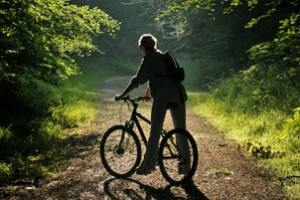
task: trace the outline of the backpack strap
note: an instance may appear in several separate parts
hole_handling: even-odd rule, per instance
[[[177,61],[173,55],[170,51],[167,51],[167,52],[171,57],[173,61],[175,64],[175,68],[179,68],[179,65]]]

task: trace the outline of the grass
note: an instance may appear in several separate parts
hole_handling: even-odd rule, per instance
[[[228,77],[214,81],[210,81],[211,85],[202,84],[210,80],[202,74],[214,74],[206,70],[205,60],[188,61],[182,60],[182,66],[185,66],[187,80],[185,82],[189,91],[188,95],[189,97],[188,106],[192,108],[197,114],[205,117],[228,138],[233,139],[243,146],[252,156],[258,159],[261,166],[274,174],[274,180],[283,186],[289,199],[300,199],[300,129],[300,112],[299,89],[297,84],[289,84],[281,80],[275,78],[270,74],[262,72],[254,66],[237,74],[232,74]]]
[[[101,110],[101,106],[99,98],[101,98],[100,87],[101,81],[112,76],[128,74],[131,72],[129,68],[131,64],[127,63],[128,68],[123,68],[124,61],[120,60],[115,60],[111,62],[100,57],[90,57],[78,61],[82,71],[79,75],[71,77],[59,86],[53,86],[31,78],[24,76],[22,80],[24,85],[19,94],[22,104],[20,107],[27,113],[33,113],[29,115],[14,116],[13,124],[5,127],[0,127],[0,148],[2,153],[0,157],[0,179],[2,183],[12,181],[21,177],[29,177],[53,175],[59,170],[55,169],[53,162],[42,164],[33,168],[30,163],[43,158],[49,160],[56,161],[58,157],[62,159],[64,155],[73,150],[68,147],[62,148],[60,152],[56,149],[59,142],[70,136],[67,131],[69,128],[89,126],[96,118],[96,116]],[[33,83],[35,85],[34,89],[28,86]]]
[[[134,65],[129,61],[125,62],[122,60],[105,60],[100,58],[94,57],[90,57],[92,58],[80,60],[79,63],[83,71],[80,75],[72,77],[64,83],[64,86],[60,90],[61,94],[63,94],[63,98],[66,102],[65,104],[51,108],[52,116],[55,120],[60,122],[65,127],[71,127],[78,126],[87,125],[94,120],[97,113],[101,110],[99,102],[99,99],[101,95],[100,90],[100,82],[103,80],[114,76],[128,74],[132,71],[130,67]]]
[[[232,173],[228,170],[230,169],[224,168],[212,168],[208,170],[209,173],[220,174],[229,175]]]
[[[252,155],[260,160],[260,164],[266,169],[274,173],[278,182],[281,180],[281,184],[283,184],[289,198],[292,199],[299,199],[300,189],[299,191],[300,182],[299,178],[286,178],[300,175],[300,166],[299,137],[300,123],[299,110],[295,110],[295,114],[291,116],[282,111],[266,109],[255,113],[251,112],[247,112],[237,106],[232,105],[232,103],[218,98],[211,93],[199,92],[190,92],[189,95],[190,99],[189,106],[193,108],[197,114],[205,117],[229,138],[233,139],[244,146]],[[246,97],[236,97],[238,101]]]
[[[72,134],[85,134],[85,131],[74,131],[70,134],[67,128],[82,127],[86,127],[95,121],[98,113],[101,112],[101,105],[100,101],[101,95],[100,88],[100,84],[102,80],[115,76],[128,74],[129,70],[123,68],[122,61],[115,60],[112,62],[99,58],[91,57],[92,58],[80,60],[79,63],[82,69],[81,75],[74,76],[67,80],[61,88],[57,90],[62,101],[60,104],[50,108],[52,115],[51,120],[62,127],[57,135],[58,143],[72,136]],[[59,150],[51,148],[45,154],[45,158],[51,163],[46,166],[43,166],[41,172],[45,174],[55,175],[55,171],[60,172],[55,166],[53,170],[53,165],[60,162],[73,151],[72,146],[65,146]]]

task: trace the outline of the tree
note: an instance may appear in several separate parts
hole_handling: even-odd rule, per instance
[[[271,79],[291,83],[296,90],[299,74],[299,48],[300,44],[299,35],[300,13],[299,15],[300,4],[299,0],[294,0],[290,1],[286,0],[270,0],[266,1],[254,0],[208,0],[204,1],[192,0],[180,0],[176,1],[168,1],[163,12],[159,15],[162,20],[174,15],[178,16],[182,15],[188,18],[186,26],[189,34],[184,38],[185,42],[192,52],[195,52],[195,57],[202,59],[210,56],[212,61],[220,59],[224,62],[219,64],[208,72],[212,74],[214,70],[225,74],[233,68],[235,72],[249,66],[247,57],[245,53],[248,48],[248,58],[252,61],[250,65],[256,64],[257,70],[253,70],[261,74],[260,76],[266,82]],[[205,47],[203,52],[196,49],[200,47]],[[271,74],[271,77],[264,75],[264,73]],[[277,77],[286,77],[284,80]],[[271,84],[262,84],[263,87]],[[243,62],[239,62],[241,58],[243,58]],[[220,78],[220,74],[216,76]]]
[[[0,32],[1,36],[0,45],[0,55],[1,59],[0,66],[0,82],[6,81],[11,82],[18,78],[19,75],[28,74],[38,79],[51,83],[57,83],[58,80],[63,79],[77,72],[77,66],[72,56],[75,55],[85,55],[98,49],[92,43],[92,36],[106,33],[113,34],[115,30],[119,29],[119,23],[104,12],[97,8],[90,9],[88,6],[78,6],[70,4],[65,0],[51,1],[53,0],[2,0],[0,4]]]
[[[18,120],[23,124],[20,129],[23,130],[30,126],[28,122],[30,118],[39,116],[40,117],[51,114],[48,110],[49,104],[54,104],[40,96],[37,91],[38,83],[48,84],[56,86],[66,79],[70,76],[78,73],[78,67],[75,61],[75,57],[87,55],[94,51],[100,50],[93,43],[93,37],[105,34],[113,36],[116,30],[119,30],[120,23],[98,8],[92,8],[70,4],[68,0],[1,0],[0,5],[0,126],[5,127],[12,126],[13,130]],[[29,130],[26,134],[30,134]]]

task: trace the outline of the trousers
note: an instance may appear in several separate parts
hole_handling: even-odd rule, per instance
[[[154,99],[152,107],[151,116],[151,128],[146,150],[143,161],[140,167],[145,170],[151,170],[155,169],[156,162],[158,157],[158,147],[159,143],[160,135],[163,125],[168,107],[169,104],[176,104],[176,106],[171,106],[170,111],[174,127],[175,128],[181,128],[186,129],[186,110],[185,103],[181,101],[179,92],[177,88],[166,88],[158,91]],[[178,147],[180,154],[189,161],[189,148],[187,138],[180,135],[176,136],[176,143]],[[189,164],[185,167],[189,168]]]

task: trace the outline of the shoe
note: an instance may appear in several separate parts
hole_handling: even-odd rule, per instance
[[[145,169],[145,168],[142,163],[136,170],[136,173],[139,175],[147,175],[152,173],[152,170],[153,172],[156,168],[154,165],[154,167],[149,169]]]
[[[136,174],[141,175],[146,175],[151,174],[153,170],[147,170],[139,168],[136,169]]]
[[[136,171],[136,174],[141,175],[148,175],[152,173],[152,171]]]

